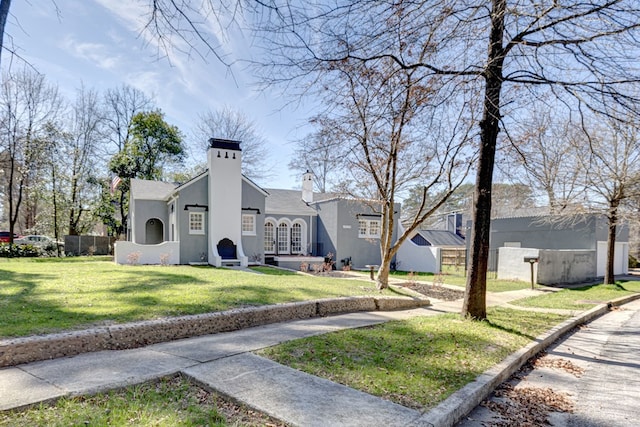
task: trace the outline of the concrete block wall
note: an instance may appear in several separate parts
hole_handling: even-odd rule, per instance
[[[531,278],[531,266],[529,262],[524,262],[524,257],[539,257],[540,249],[530,248],[504,247],[500,247],[498,254],[498,263],[497,278],[503,280],[518,280],[530,282]],[[539,267],[537,263],[534,266],[534,283],[537,283],[538,269]]]
[[[551,285],[571,283],[579,283],[593,280],[596,276],[596,251],[590,250],[548,250],[529,248],[500,247],[498,258],[498,278],[504,280],[520,280],[528,282],[531,280],[531,264],[523,261],[525,257],[538,257],[539,261],[534,264],[534,282],[543,285]]]
[[[569,283],[579,283],[592,280],[596,278],[596,269],[597,267],[595,250],[540,250],[540,256],[538,270],[538,283],[545,285],[551,285]]]

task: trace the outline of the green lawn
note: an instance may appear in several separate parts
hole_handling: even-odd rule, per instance
[[[391,277],[402,279],[408,279],[431,282],[435,280],[442,280],[443,283],[464,288],[466,285],[466,278],[462,269],[451,269],[445,271],[440,277],[431,273],[396,271],[390,272]],[[487,291],[492,292],[501,292],[524,289],[530,288],[530,283],[522,281],[512,280],[500,280],[493,278],[487,277]]]
[[[0,426],[47,426],[56,427],[79,426],[194,426],[208,426],[212,427],[233,426],[250,426],[281,425],[276,421],[249,409],[227,402],[218,396],[192,384],[180,377],[175,377],[118,390],[86,397],[65,397],[50,405],[44,404],[24,410],[0,412]]]
[[[552,292],[539,296],[526,298],[512,302],[512,304],[525,307],[535,307],[561,309],[588,309],[598,304],[635,293],[640,292],[640,282],[636,281],[619,281],[614,285],[606,285],[602,284],[586,286],[574,289],[563,289],[562,291]]]
[[[0,259],[0,337],[22,336],[82,327],[107,322],[121,322],[217,311],[240,307],[265,305],[322,298],[370,294],[377,292],[371,283],[290,273],[284,278],[281,270],[268,269],[263,271],[271,274],[259,274],[207,267],[175,266],[140,266],[116,265],[107,258],[78,257],[61,259]]]
[[[257,352],[262,355],[295,368],[390,400],[408,407],[425,410],[433,407],[457,390],[475,379],[478,375],[530,342],[538,335],[567,318],[556,314],[530,312],[500,308],[489,308],[488,314],[489,321],[479,322],[461,319],[459,315],[451,314],[429,317],[421,317],[370,327],[343,331],[289,342]]]

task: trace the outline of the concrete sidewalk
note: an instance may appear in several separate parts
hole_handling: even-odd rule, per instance
[[[335,383],[306,374],[254,355],[249,352],[286,341],[345,329],[372,325],[392,320],[460,311],[462,300],[452,302],[436,302],[430,307],[391,312],[363,312],[279,323],[230,332],[173,341],[130,350],[96,352],[0,369],[0,410],[17,408],[67,395],[87,394],[139,383],[179,372],[254,408],[293,425],[310,426],[322,426],[431,425],[432,419],[419,412]],[[505,304],[513,300],[540,293],[540,291],[523,290],[488,295],[488,305]]]

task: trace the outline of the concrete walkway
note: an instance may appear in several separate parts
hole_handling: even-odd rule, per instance
[[[272,324],[233,332],[210,335],[157,344],[133,350],[105,351],[21,365],[0,370],[0,410],[17,408],[67,395],[87,394],[139,383],[179,372],[254,408],[293,425],[308,426],[373,426],[404,425],[408,426],[429,425],[430,419],[419,412],[335,383],[306,374],[254,355],[252,351],[294,339],[322,334],[343,329],[361,327],[399,319],[461,311],[462,300],[451,302],[436,302],[430,307],[391,312],[362,312]],[[505,304],[516,299],[538,294],[542,291],[522,290],[488,295],[487,305]]]

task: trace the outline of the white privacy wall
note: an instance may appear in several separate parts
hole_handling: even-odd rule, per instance
[[[127,241],[116,241],[114,245],[114,259],[117,264],[147,264],[156,265],[164,263],[168,265],[178,265],[180,262],[180,249],[179,242],[175,241],[167,241],[154,245],[143,245]]]
[[[440,273],[440,248],[431,246],[420,246],[407,239],[400,247],[396,255],[397,269],[404,271],[425,272]]]
[[[530,248],[506,247],[500,247],[498,254],[498,271],[497,275],[500,280],[518,280],[530,282],[531,278],[531,267],[529,262],[524,262],[524,257],[539,257],[540,249]],[[537,278],[538,264],[534,263],[534,282],[537,283]]]

